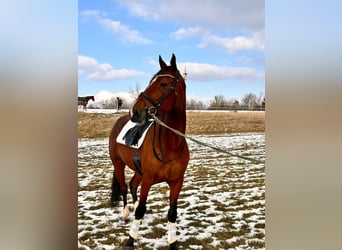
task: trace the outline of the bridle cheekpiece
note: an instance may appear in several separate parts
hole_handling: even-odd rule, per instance
[[[139,97],[142,97],[148,100],[152,105],[152,106],[148,108],[145,103],[146,114],[152,114],[156,115],[158,110],[158,109],[170,95],[171,93],[175,91],[177,83],[179,82],[179,74],[178,74],[175,76],[174,76],[170,74],[161,74],[154,77],[152,81],[151,79],[150,85],[160,77],[170,77],[174,79],[174,81],[172,85],[166,93],[157,101],[156,101],[149,96],[145,91],[140,93]]]

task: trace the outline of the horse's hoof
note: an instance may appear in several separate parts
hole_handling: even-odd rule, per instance
[[[178,250],[176,243],[176,242],[173,243],[168,246],[170,246],[170,250]]]
[[[134,250],[134,240],[130,235],[129,238],[124,246],[123,245],[123,250]]]
[[[134,246],[125,246],[124,245],[123,250],[134,250]]]
[[[109,202],[109,206],[110,208],[114,208],[119,206],[119,201],[111,200]]]

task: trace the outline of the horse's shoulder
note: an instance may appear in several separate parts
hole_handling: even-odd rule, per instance
[[[120,116],[117,120],[117,123],[123,123],[124,124],[128,122],[129,119],[130,121],[130,117],[127,113],[127,115]]]

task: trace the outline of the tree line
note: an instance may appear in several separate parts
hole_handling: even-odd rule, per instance
[[[242,110],[257,111],[257,110],[261,111],[265,111],[265,98],[261,95],[257,96],[252,93],[248,93],[243,96],[240,101],[236,99],[228,99],[221,95],[214,96],[214,98],[210,101],[209,105],[197,100],[193,99],[187,100],[186,110],[231,110],[235,111]]]
[[[187,100],[186,107],[187,110],[229,110],[236,111],[240,110],[257,111],[265,111],[265,97],[261,94],[258,96],[252,93],[247,93],[239,100],[235,98],[229,99],[221,95],[214,96],[214,98],[209,101],[209,104],[199,100],[193,99]],[[107,100],[103,100],[97,101],[93,103],[89,103],[88,108],[92,109],[99,109],[97,108],[106,109],[117,109],[117,101],[116,97],[112,97],[111,99]],[[140,92],[138,86],[136,90],[131,90],[130,94],[134,99],[138,97]],[[131,103],[123,99],[122,109],[129,109]]]

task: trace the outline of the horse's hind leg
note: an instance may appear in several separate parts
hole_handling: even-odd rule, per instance
[[[112,205],[116,205],[119,200],[120,196],[121,193],[123,197],[123,203],[124,207],[123,214],[123,219],[126,221],[128,219],[129,211],[127,204],[127,185],[125,181],[125,175],[124,171],[125,165],[122,161],[113,161],[114,168],[113,177],[112,189],[111,202]]]
[[[117,206],[120,199],[121,192],[120,189],[120,185],[117,179],[114,170],[113,174],[112,183],[111,189],[112,189],[110,201],[110,207],[115,207]]]

